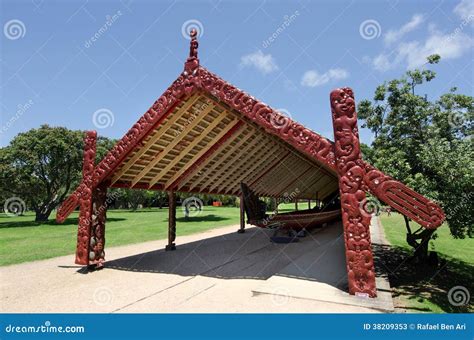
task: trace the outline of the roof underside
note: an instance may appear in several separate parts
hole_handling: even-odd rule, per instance
[[[338,191],[337,175],[332,169],[308,157],[286,142],[267,132],[250,120],[207,93],[198,92],[183,101],[171,111],[165,117],[142,142],[140,147],[135,148],[108,177],[112,186],[122,187],[204,193],[240,195],[240,182],[246,183],[260,196],[324,199],[333,195]]]

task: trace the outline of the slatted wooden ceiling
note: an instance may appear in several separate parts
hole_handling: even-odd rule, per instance
[[[144,141],[141,148],[137,148],[110,177],[112,186],[220,194],[240,194],[240,182],[245,183],[261,196],[274,197],[282,197],[287,196],[303,198],[324,199],[338,191],[337,175],[310,159],[277,137],[269,134],[233,110],[218,102],[206,94],[197,93],[178,106],[166,118]]]

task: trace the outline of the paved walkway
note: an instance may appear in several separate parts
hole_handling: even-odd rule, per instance
[[[104,270],[84,274],[80,267],[72,265],[73,259],[72,255],[0,268],[1,296],[0,312],[190,312],[323,312],[368,313],[383,310],[379,301],[350,297],[344,291],[346,286],[345,265],[341,224],[335,224],[314,232],[297,243],[287,244],[272,244],[268,238],[270,231],[250,227],[245,234],[236,234],[237,225],[177,238],[177,251],[163,252],[167,240],[161,240],[107,249],[106,257],[108,261]]]

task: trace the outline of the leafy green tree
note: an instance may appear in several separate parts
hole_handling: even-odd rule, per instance
[[[83,139],[84,135],[82,131],[73,131],[63,127],[51,127],[46,124],[37,129],[32,129],[24,133],[20,133],[12,140],[8,146],[0,149],[0,190],[2,199],[17,197],[23,201],[28,208],[34,210],[36,214],[35,221],[40,222],[48,220],[51,213],[79,183],[81,179],[83,148]],[[104,137],[99,137],[97,147],[99,157],[106,152],[114,142]]]
[[[456,87],[434,100],[418,93],[421,86],[435,79],[436,73],[428,68],[408,71],[402,78],[386,82],[377,87],[373,101],[367,100],[361,101],[358,106],[359,119],[363,122],[362,126],[370,129],[375,136],[371,149],[363,146],[363,153],[374,165],[423,194],[439,202],[444,208],[452,235],[457,238],[472,237],[474,221],[473,187],[474,179],[474,151],[472,143],[474,97],[457,93]],[[441,56],[435,55],[429,57],[425,67],[438,63]]]

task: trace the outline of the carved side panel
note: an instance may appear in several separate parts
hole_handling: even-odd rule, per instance
[[[361,159],[357,122],[357,116],[355,110],[355,103],[352,90],[347,88],[333,90],[330,96],[335,142],[335,153],[339,184],[346,253],[346,261],[350,294],[367,294],[372,297],[376,297],[375,274],[369,229],[370,221],[370,216],[362,210],[366,198],[363,181],[366,170],[357,163]]]
[[[91,234],[92,208],[93,177],[96,151],[96,143],[97,133],[94,131],[87,131],[84,140],[83,169],[83,188],[80,194],[79,201],[80,209],[77,242],[76,255],[75,264],[89,265],[89,246]]]
[[[427,229],[434,229],[440,226],[445,219],[445,215],[442,209],[436,204],[425,197],[406,186],[400,182],[393,179],[371,165],[364,162],[362,165],[365,169],[364,183],[369,191],[382,201]]]
[[[101,184],[95,188],[93,192],[92,203],[91,237],[90,240],[89,259],[90,263],[97,264],[98,266],[102,266],[105,259],[105,229],[107,205],[107,185]]]

